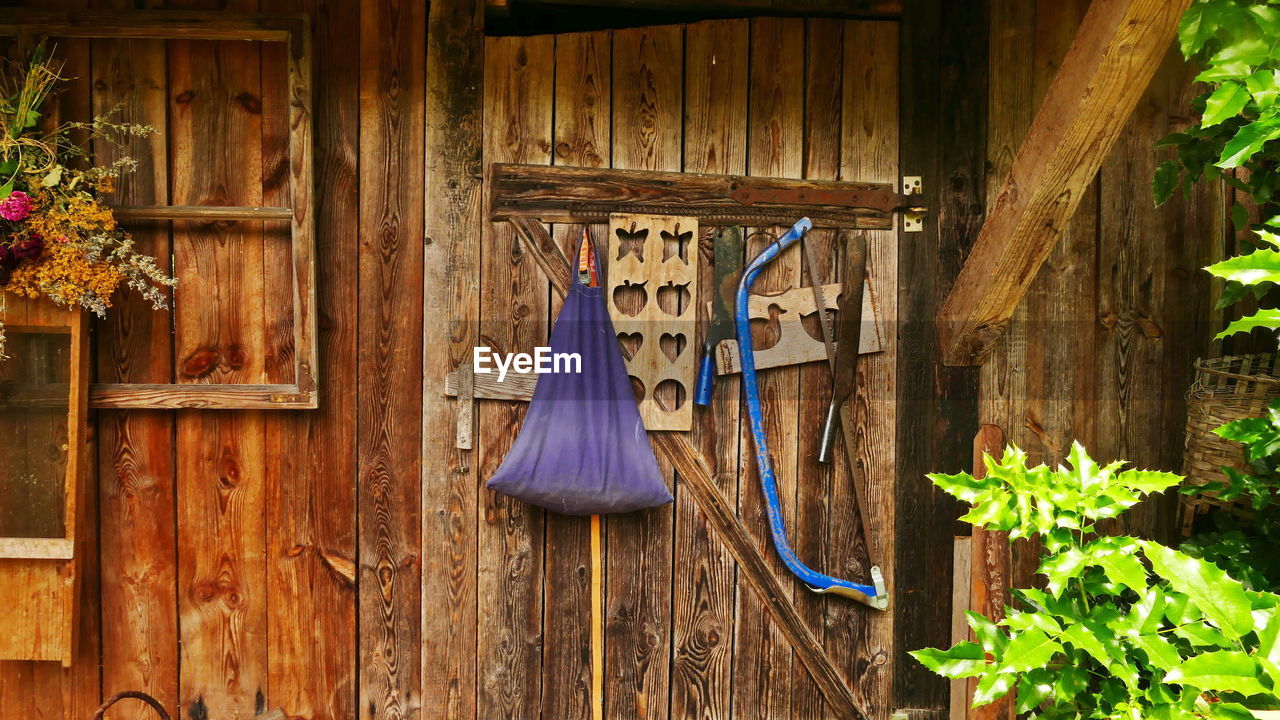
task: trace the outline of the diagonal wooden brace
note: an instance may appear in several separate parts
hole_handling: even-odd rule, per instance
[[[852,720],[859,717],[871,720],[863,698],[846,682],[787,596],[786,590],[738,517],[729,501],[716,485],[706,462],[683,435],[672,432],[655,432],[648,434],[656,451],[672,465],[720,540],[733,556],[740,567],[740,577],[745,578],[814,680],[836,717]],[[571,281],[571,266],[544,226],[538,221],[527,218],[513,218],[509,221],[561,297],[566,294]]]

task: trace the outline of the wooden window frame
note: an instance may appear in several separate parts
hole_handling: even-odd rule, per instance
[[[313,143],[311,111],[311,46],[310,17],[303,14],[280,14],[179,11],[53,11],[0,8],[0,36],[19,37],[47,36],[69,38],[187,40],[236,40],[286,43],[288,69],[290,207],[184,206],[116,207],[119,220],[289,222],[291,226],[291,263],[293,267],[295,382],[290,384],[118,383],[92,384],[89,395],[90,407],[120,409],[314,409],[318,407],[318,341],[316,307],[314,212],[312,206],[313,180]]]

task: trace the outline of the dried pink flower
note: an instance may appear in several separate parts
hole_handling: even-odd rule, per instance
[[[26,219],[31,212],[33,204],[31,199],[24,191],[13,191],[8,197],[0,201],[0,216],[7,220],[16,222]]]

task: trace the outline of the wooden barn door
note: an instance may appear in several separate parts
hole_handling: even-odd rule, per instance
[[[485,50],[484,161],[887,182],[898,179],[898,23],[891,22],[760,18],[550,36],[489,38]],[[819,718],[831,715],[816,687],[747,585],[737,581],[737,567],[669,466],[664,468],[678,498],[672,507],[605,519],[605,711],[608,718]],[[477,500],[477,717],[490,718],[590,718],[589,520],[547,513],[481,488]],[[845,599],[812,595],[785,572],[770,542],[735,378],[721,381],[713,408],[696,412],[692,440],[712,465],[721,491],[732,500],[815,636],[878,717],[889,716],[893,611],[880,613]],[[831,385],[824,363],[764,371],[761,389],[789,527],[800,558],[837,576],[866,579],[868,566],[850,479],[840,455],[832,471],[813,460]],[[896,231],[871,231],[870,275],[887,338],[886,351],[863,357],[859,367],[858,428],[881,564],[892,589],[896,279]],[[480,255],[480,343],[506,353],[545,344],[559,301],[506,224],[485,224]],[[526,405],[488,400],[478,408],[477,469],[481,483],[496,471],[517,433]],[[796,247],[773,264],[755,287],[774,292],[810,283]],[[836,233],[823,230],[809,239],[827,280],[837,277],[830,251]],[[703,241],[700,287],[711,288],[710,247]],[[557,225],[552,233],[568,252],[578,229]],[[747,250],[754,254],[766,240],[758,235]]]

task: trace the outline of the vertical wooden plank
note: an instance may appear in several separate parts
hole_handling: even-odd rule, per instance
[[[537,718],[541,697],[542,566],[544,510],[482,488],[478,512],[478,561],[477,598],[482,618],[478,631],[479,716],[487,718]],[[484,79],[486,128],[483,151],[486,162],[550,163],[554,40],[551,36],[490,38],[486,42]],[[480,259],[480,343],[499,353],[527,352],[546,338],[547,282],[507,224],[484,223]],[[490,402],[480,406],[478,416],[477,463],[480,480],[487,480],[499,467],[517,434],[528,403]]]
[[[672,717],[720,720],[730,717],[733,655],[735,563],[720,541],[712,535],[705,517],[688,493],[678,487],[676,497],[673,627]],[[747,82],[749,23],[745,20],[695,22],[686,28],[685,53],[684,171],[741,174],[746,170]],[[695,411],[691,441],[712,466],[717,487],[732,503],[737,501],[741,418],[739,375],[717,377],[711,407]],[[700,241],[699,248],[701,302],[696,303],[703,319],[714,292],[713,248]],[[689,349],[700,350],[704,338],[698,337]]]
[[[906,0],[901,23],[901,175],[922,176],[925,188],[934,188],[938,211],[925,220],[924,231],[899,244],[898,267],[913,280],[898,285],[897,409],[899,447],[912,449],[898,456],[896,496],[896,580],[891,589],[896,610],[894,651],[892,655],[894,706],[946,712],[949,686],[904,655],[908,650],[947,643],[950,608],[931,598],[931,589],[951,586],[951,546],[958,506],[925,479],[927,472],[966,467],[970,461],[972,433],[977,423],[977,371],[939,366],[937,340],[929,321],[954,280],[983,219],[988,16],[986,2],[951,3],[938,0]],[[924,110],[944,107],[945,114]]]
[[[1159,468],[1161,443],[1152,443],[1148,433],[1162,426],[1162,372],[1166,345],[1160,305],[1165,301],[1166,257],[1164,220],[1166,208],[1157,208],[1146,194],[1133,192],[1140,180],[1153,177],[1156,161],[1153,144],[1166,134],[1169,83],[1156,81],[1148,88],[1100,171],[1101,197],[1098,219],[1098,316],[1105,333],[1098,347],[1098,415],[1099,431],[1093,455],[1101,460],[1126,459],[1143,468]],[[1117,524],[1127,532],[1146,534],[1159,522],[1159,498],[1127,511]]]
[[[291,717],[328,720],[356,718],[356,605],[355,582],[356,526],[356,382],[356,345],[357,263],[345,260],[358,255],[356,140],[358,136],[359,70],[348,58],[350,29],[359,25],[359,5],[318,0],[263,0],[262,9],[269,12],[308,12],[314,19],[312,48],[315,83],[310,101],[316,182],[312,211],[316,220],[319,330],[323,383],[319,408],[308,412],[267,414],[268,467],[266,504],[267,522],[268,591],[272,598],[288,598],[287,602],[271,602],[268,620],[268,707],[280,707]],[[279,43],[263,45],[264,198],[269,205],[291,204],[288,141],[287,47]],[[288,224],[267,225],[269,267],[288,267]],[[292,315],[267,319],[273,348],[288,348],[293,336]],[[292,307],[292,275],[267,271],[280,307]],[[293,377],[293,352],[277,352],[273,377]],[[305,455],[292,449],[306,447]]]
[[[760,18],[751,20],[748,119],[748,174],[761,176],[799,177],[803,172],[804,92],[804,20]],[[790,648],[755,598],[739,587],[735,644],[733,706],[763,717],[787,717],[791,715],[792,658]],[[758,378],[764,421],[778,482],[779,497],[795,498],[798,442],[794,400],[800,375],[794,366],[762,371]],[[739,515],[765,551],[775,571],[786,578],[785,587],[795,586],[772,545],[754,454],[754,441],[746,431],[740,441],[743,451],[742,487],[739,499]],[[799,285],[801,261],[798,247],[793,247],[766,267],[753,286],[760,293],[783,291]],[[798,539],[794,504],[785,502],[783,512],[788,529]],[[771,241],[759,234],[747,243],[747,258],[753,257]],[[766,347],[770,340],[760,337],[760,347]],[[782,233],[786,228],[770,228],[769,232]]]
[[[993,204],[1034,114],[1033,98],[1036,44],[1036,0],[991,0],[989,7],[989,87],[987,101],[987,205]],[[1028,351],[1028,309],[1033,303],[1032,295],[1043,295],[1043,283],[1037,282],[1024,302],[1020,304],[992,355],[980,369],[981,385],[979,416],[983,421],[1009,428],[1015,443],[1027,448],[1031,446],[1023,436],[1027,396],[1028,364],[1042,362],[1036,351]]]
[[[196,717],[247,718],[256,713],[266,688],[265,487],[264,419],[261,412],[210,413],[184,410],[177,418],[179,628],[181,640],[180,704],[183,711]],[[174,204],[261,204],[261,90],[258,46],[243,43],[181,41],[170,44],[170,176]],[[261,309],[264,296],[262,228],[247,223],[224,227],[190,222],[174,227],[175,270],[181,284],[176,291],[175,325],[179,382],[265,382],[266,351]]]
[[[357,355],[358,539],[360,717],[396,720],[418,717],[422,702],[422,587],[420,583],[421,506],[419,453],[422,446],[422,313],[424,210],[424,89],[426,13],[422,3],[393,0],[363,0],[360,21],[360,120],[359,167],[360,227]]]
[[[433,119],[426,127],[426,238],[423,305],[434,310],[424,316],[423,421],[422,447],[423,469],[423,598],[434,598],[435,610],[423,613],[422,667],[431,669],[423,674],[423,716],[448,720],[468,720],[476,715],[477,557],[476,523],[478,480],[475,451],[461,452],[437,439],[452,436],[456,411],[440,390],[448,373],[466,360],[478,339],[480,231],[484,224],[481,191],[483,112],[483,3],[476,0],[440,0],[431,3],[427,31],[426,113]],[[404,41],[413,43],[414,28],[410,28]],[[374,34],[371,41],[377,46],[382,41]]]
[[[1213,335],[1221,329],[1216,325],[1221,313],[1212,307],[1218,296],[1217,283],[1203,268],[1223,258],[1227,224],[1226,187],[1223,183],[1197,183],[1189,197],[1178,196],[1166,209],[1164,216],[1167,244],[1165,294],[1159,305],[1162,317],[1158,320],[1167,348],[1162,382],[1163,426],[1157,437],[1161,439],[1160,468],[1180,473],[1185,445],[1183,431],[1186,415],[1186,391],[1194,379],[1192,366],[1196,358],[1214,356]],[[1192,98],[1204,91],[1204,86],[1193,82],[1195,67],[1180,61],[1175,52],[1165,63],[1155,80],[1170,82],[1169,103],[1164,109],[1168,132],[1181,131],[1198,121],[1189,111]],[[1172,533],[1175,528],[1162,522],[1161,532]],[[1173,543],[1178,535],[1166,535],[1160,539]],[[1177,514],[1172,504],[1161,511]]]
[[[902,581],[896,560],[901,551],[895,526],[901,516],[895,491],[899,441],[895,429],[901,419],[893,389],[899,386],[898,357],[903,350],[895,333],[889,332],[883,352],[860,357],[854,411],[858,444],[856,462],[866,488],[866,512],[870,513],[873,542],[891,597],[888,612],[873,612],[859,605],[828,600],[827,638],[830,648],[849,647],[840,665],[846,676],[853,679],[875,717],[887,717],[893,709],[893,671],[900,659],[894,653],[894,635],[902,596],[894,590]],[[847,22],[844,27],[844,80],[840,178],[893,183],[899,175],[899,28],[888,22]],[[830,568],[842,577],[868,578],[868,571],[859,555],[841,549],[858,547],[860,522],[851,509],[855,495],[842,453],[848,452],[841,444],[834,461],[837,472],[833,475],[830,548],[833,555]],[[894,230],[869,232],[867,280],[875,291],[875,301],[887,326],[901,326],[905,316],[898,303],[900,235]]]
[[[832,546],[830,540],[831,524],[870,510],[858,507],[853,495],[836,495],[836,489],[853,490],[848,481],[837,484],[832,475],[847,472],[848,463],[823,465],[817,462],[822,424],[831,398],[832,376],[828,363],[811,363],[797,368],[796,435],[798,443],[794,508],[796,516],[793,544],[798,555],[825,572],[833,572],[833,563],[859,568],[854,576],[864,581],[869,577],[864,538],[856,537],[856,545]],[[836,20],[809,20],[805,22],[804,132],[803,177],[812,179],[837,180],[841,169],[843,86],[844,23]],[[818,280],[808,274],[809,262],[802,263],[800,284],[807,287],[838,280],[835,268],[843,266],[843,255],[836,261],[837,231],[812,231],[805,236],[803,248],[819,271]],[[792,711],[795,718],[822,718],[830,713],[807,670],[797,662],[793,668]],[[824,637],[826,610],[829,604],[846,602],[801,590],[794,596],[798,610],[821,641]],[[808,329],[821,337],[817,315],[806,319]],[[833,655],[851,656],[850,647],[827,647]]]
[[[956,536],[953,551],[953,579],[951,599],[952,610],[951,617],[951,641],[952,645],[968,640],[971,634],[965,613],[969,606],[972,560],[972,544],[970,536]],[[950,684],[949,720],[966,720],[969,703],[968,679],[954,679]]]
[[[583,620],[591,615],[592,586],[604,580],[591,574],[590,518],[547,513],[546,518],[544,643],[542,673],[543,715],[575,720],[587,720],[592,714],[591,672],[592,632],[594,625]],[[611,36],[607,31],[558,35],[555,40],[555,123],[553,131],[553,163],[581,167],[608,167],[610,151],[611,83]],[[552,234],[570,258],[582,231],[579,225],[556,225]],[[607,225],[593,230],[593,238],[602,249],[606,243]],[[553,315],[558,313],[560,301],[552,297]]]
[[[174,416],[170,412],[103,411],[98,414],[99,468],[102,495],[100,509],[103,635],[102,658],[103,694],[107,696],[130,688],[148,692],[173,711],[178,703],[178,651],[175,513]],[[100,40],[93,43],[94,113],[120,107],[119,120],[167,127],[165,41]],[[105,382],[170,382],[173,376],[172,341],[169,311],[157,311],[132,292],[119,298],[107,319],[97,325],[98,380]],[[136,169],[119,180],[113,203],[141,205],[169,203],[165,136],[129,139],[123,151],[139,163]],[[169,226],[157,225],[130,228],[142,251],[154,255],[164,267],[170,256]],[[141,707],[119,708],[120,717],[143,720],[151,711]],[[120,151],[104,142],[94,150],[106,162]]]
[[[669,706],[669,678],[671,647],[670,625],[674,508],[667,506],[647,511],[611,517],[607,523],[605,547],[622,549],[606,555],[606,676],[613,680],[606,694],[606,718],[667,717]],[[676,170],[681,169],[683,36],[682,27],[641,28],[617,31],[613,36],[612,164],[619,169]],[[665,477],[674,478],[669,464],[659,461]]]

